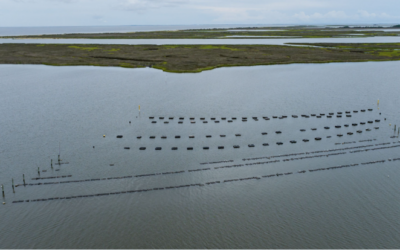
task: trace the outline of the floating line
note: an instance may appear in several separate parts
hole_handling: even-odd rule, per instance
[[[24,203],[35,202],[48,201],[69,199],[86,198],[100,196],[117,195],[119,194],[136,193],[154,191],[173,189],[181,188],[198,187],[203,187],[206,185],[218,184],[222,184],[239,181],[256,180],[260,180],[263,178],[267,178],[285,176],[296,174],[303,174],[308,172],[306,170],[302,170],[295,173],[291,172],[281,173],[259,176],[232,179],[208,182],[204,184],[200,183],[174,186],[160,187],[145,189],[132,190],[115,192],[105,193],[100,193],[88,195],[82,195],[61,197],[57,197],[41,199],[21,200],[16,200],[11,203]],[[353,167],[361,165],[366,165],[377,164],[386,162],[386,160],[377,160],[379,161],[366,162],[359,164],[352,164],[342,165],[325,168],[320,168],[312,169],[308,170],[309,173],[320,171],[333,170],[344,168]],[[400,160],[400,157],[395,159],[390,159],[387,161],[395,161]]]

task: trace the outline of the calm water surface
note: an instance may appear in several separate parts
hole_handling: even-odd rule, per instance
[[[395,43],[400,42],[400,37],[368,37],[360,38],[355,38],[281,38],[259,39],[0,39],[0,43],[14,43],[55,44],[133,44],[131,45],[140,44],[153,44],[157,45],[180,44],[248,44],[283,45],[287,43]]]
[[[248,27],[248,24],[216,24],[204,25],[198,24],[200,25],[132,25],[110,26],[64,26],[42,27],[0,27],[0,36],[7,36],[30,35],[53,34],[82,33],[98,33],[121,32],[132,32],[155,31],[175,30],[196,29],[202,29],[225,28]],[[273,27],[286,26],[284,25],[275,25],[257,24],[252,25],[252,27],[261,27],[268,26]]]
[[[0,182],[5,185],[5,205],[1,205],[0,244],[1,248],[399,248],[400,236],[400,175],[398,161],[387,161],[400,156],[399,147],[355,153],[345,150],[343,155],[284,161],[298,156],[242,161],[248,158],[372,145],[390,142],[390,146],[400,139],[391,138],[395,124],[399,125],[399,62],[320,64],[223,68],[195,74],[172,74],[153,69],[126,69],[106,67],[65,67],[1,65],[0,119]],[[120,179],[16,187],[13,194],[10,179],[21,185],[23,173],[27,183],[52,182],[141,175],[185,170],[185,173]],[[11,203],[17,200],[31,200],[86,195],[182,185],[201,184],[205,185],[154,191],[36,202]],[[298,174],[298,171],[375,161],[386,160],[382,163]],[[50,166],[50,159],[56,160],[61,143],[61,160],[70,164]],[[73,175],[69,178],[36,180],[38,166],[42,177]],[[262,179],[230,182],[223,181],[256,176]],[[343,117],[326,118],[327,113],[343,111]],[[260,176],[288,172],[294,174],[268,178]],[[278,163],[251,165],[243,164],[276,160]],[[233,162],[201,165],[200,163],[228,160]],[[360,125],[360,122],[381,119],[379,123]],[[320,118],[299,116],[326,113]],[[276,116],[288,115],[288,119],[272,119]],[[244,165],[240,167],[214,168],[231,165]],[[344,111],[352,111],[352,117],[346,117]],[[211,170],[190,172],[204,167]],[[241,117],[248,117],[248,122],[242,122]],[[178,123],[180,117],[184,117],[183,124]],[[195,124],[190,123],[190,117],[195,118]],[[359,112],[370,107],[373,111]],[[212,185],[204,183],[222,181]],[[226,121],[236,116],[232,123]],[[267,122],[262,116],[271,117]],[[201,116],[209,123],[202,123]],[[218,151],[217,146],[226,146]],[[147,147],[143,152],[138,147]],[[170,147],[179,147],[175,152]]]

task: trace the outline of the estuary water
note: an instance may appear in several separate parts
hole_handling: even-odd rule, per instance
[[[195,74],[166,73],[155,69],[129,69],[106,67],[61,67],[22,65],[0,65],[0,114],[0,181],[5,187],[4,205],[0,205],[1,221],[0,248],[398,248],[400,241],[400,179],[398,138],[393,126],[399,125],[399,62],[367,62],[360,63],[304,64],[222,68]],[[17,186],[12,193],[12,178]],[[56,165],[59,153],[62,165]],[[26,186],[22,185],[24,173]]]
[[[201,29],[226,28],[249,27],[249,25],[243,24],[211,24],[207,25],[203,24],[198,25],[194,24],[192,25],[131,25],[109,26],[64,26],[42,27],[0,27],[0,36],[8,36],[31,35],[54,34],[81,33],[109,33],[132,32],[159,31],[174,30]],[[283,25],[251,24],[252,27],[263,27],[267,26],[271,27],[275,27],[286,26]]]
[[[117,44],[140,45],[146,45],[150,44],[159,45],[165,45],[206,44],[239,44],[237,45],[245,44],[268,45],[284,45],[288,43],[396,43],[400,42],[400,36],[396,37],[371,37],[357,38],[359,37],[351,38],[281,38],[259,39],[0,39],[0,43],[22,43],[45,44]]]

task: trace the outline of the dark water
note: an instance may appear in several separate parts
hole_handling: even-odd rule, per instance
[[[62,67],[1,65],[0,70],[1,104],[0,137],[0,182],[5,185],[5,205],[0,205],[1,221],[0,247],[5,248],[398,248],[400,241],[399,205],[400,193],[399,161],[387,161],[400,157],[398,145],[398,138],[391,138],[395,124],[399,125],[399,62],[320,64],[223,68],[196,74],[173,74],[151,69],[129,69],[98,67]],[[16,187],[12,194],[11,178],[21,185],[23,173],[28,184],[139,175],[183,171],[183,173],[129,178]],[[201,184],[205,185],[151,191],[57,200],[37,201],[32,200],[179,186],[187,184]],[[61,143],[61,160],[70,164],[50,166],[50,158],[56,161]],[[40,177],[73,175],[67,178],[36,180],[38,166],[41,170]],[[359,163],[355,166],[312,172],[307,170]],[[305,152],[315,152],[306,155],[242,160]],[[261,179],[226,182],[223,181],[257,176]],[[294,174],[265,178],[261,176],[289,172]],[[280,162],[249,165],[244,164],[276,160]],[[322,114],[326,116],[305,118],[300,115]],[[201,165],[203,162],[232,161],[231,162]],[[361,163],[381,160],[386,162],[365,165]],[[326,156],[294,160],[295,157]],[[334,118],[327,118],[328,112],[335,112]],[[272,119],[286,114],[287,119]],[[352,117],[346,117],[345,111],[351,111]],[[336,112],[343,112],[342,118],[336,117]],[[190,123],[190,117],[195,117],[196,124]],[[356,150],[381,149],[350,153]],[[27,200],[31,202],[11,203],[19,200]],[[183,124],[178,123],[180,117],[184,117]],[[217,180],[222,183],[207,185]],[[210,170],[188,172],[206,168]],[[202,123],[201,116],[209,123]],[[142,109],[139,117],[138,104]],[[157,123],[152,124],[151,115]],[[219,168],[234,165],[243,166]]]

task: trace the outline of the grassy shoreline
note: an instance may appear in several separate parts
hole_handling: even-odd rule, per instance
[[[62,44],[0,44],[0,64],[39,64],[57,66],[111,66],[129,68],[139,68],[148,66],[168,72],[181,73],[195,73],[222,67],[270,65],[300,63],[360,62],[373,61],[387,61],[400,60],[400,43],[370,44],[339,44],[321,43],[319,44],[295,44],[300,46],[258,45],[136,45]]]

